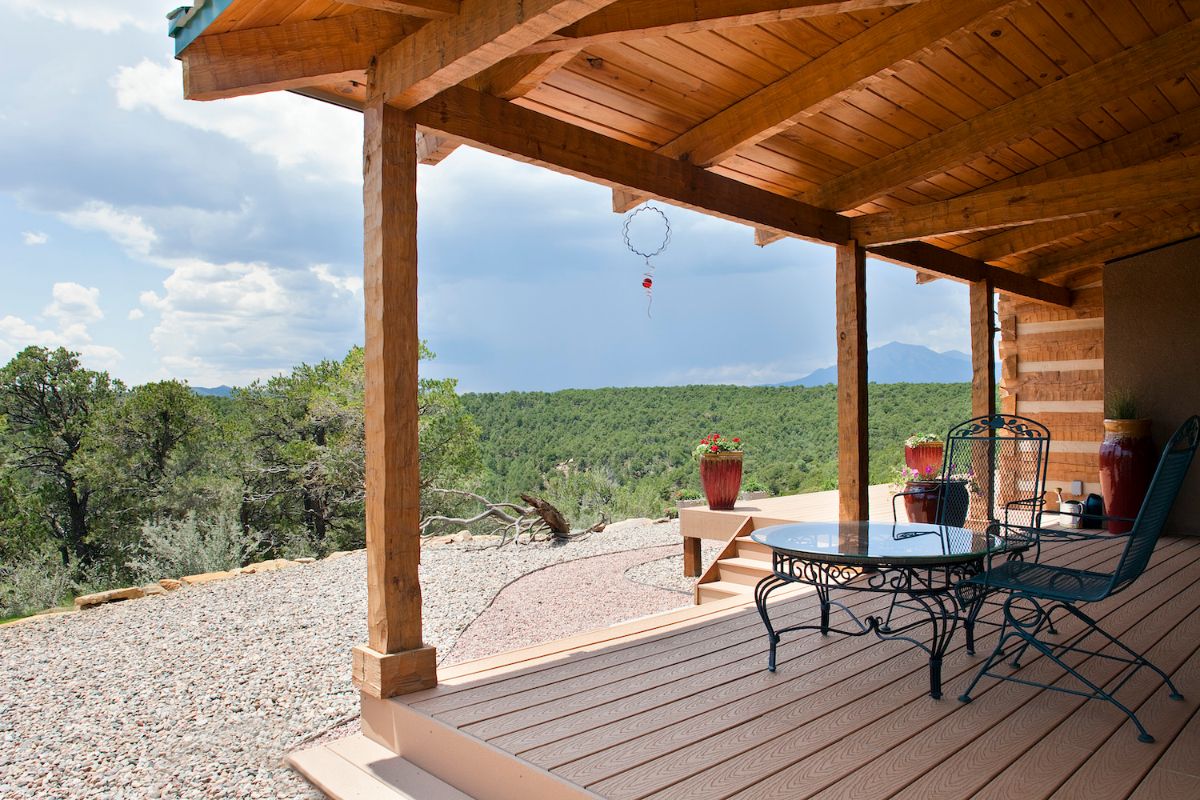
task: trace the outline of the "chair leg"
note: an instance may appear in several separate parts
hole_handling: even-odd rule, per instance
[[[969,703],[974,699],[969,696],[982,677],[994,666],[1004,659],[1004,646],[1006,641],[1017,634],[1011,631],[1007,632],[1002,631],[1000,638],[995,648],[981,667],[965,691],[959,696],[959,700],[964,703]]]
[[[1092,618],[1073,606],[1060,602],[1060,606],[1078,618],[1093,631],[1099,634],[1134,658],[1138,666],[1145,666],[1158,674],[1170,691],[1169,697],[1173,700],[1184,700],[1183,696],[1166,673],[1142,654],[1134,650],[1106,631]]]

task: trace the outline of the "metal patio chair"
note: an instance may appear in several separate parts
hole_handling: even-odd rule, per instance
[[[1004,680],[1110,702],[1135,722],[1141,742],[1155,741],[1132,711],[1113,696],[1139,670],[1146,666],[1159,675],[1170,690],[1172,699],[1183,699],[1177,688],[1161,669],[1099,627],[1098,623],[1077,608],[1077,604],[1100,601],[1129,587],[1144,571],[1200,442],[1200,416],[1193,416],[1182,424],[1167,444],[1132,529],[1125,534],[1074,534],[1072,539],[1126,540],[1120,558],[1112,572],[1096,572],[1011,559],[959,584],[960,602],[964,593],[1005,591],[1010,594],[1003,604],[1004,617],[999,642],[959,700],[970,703],[973,689],[984,675]],[[1046,684],[991,670],[1005,658],[1005,646],[1014,639],[1020,642],[1010,665],[1019,670],[1020,659],[1031,646],[1087,687],[1086,691]],[[1062,659],[1071,652],[1118,661],[1127,664],[1112,678],[1098,685]],[[1060,609],[1083,622],[1085,630],[1061,643],[1048,642],[1038,636],[1043,632],[1055,634],[1051,614]],[[1095,651],[1079,646],[1094,632],[1107,641]],[[1100,652],[1110,644],[1116,646],[1124,655]],[[1103,688],[1116,681],[1111,690]]]
[[[1025,531],[1039,527],[1043,510],[1050,435],[1045,426],[1031,419],[1009,414],[997,414],[973,418],[953,426],[946,436],[935,524],[984,530],[996,522],[1022,540],[1033,539]],[[899,492],[893,496],[893,517],[897,519],[896,499],[914,492]]]

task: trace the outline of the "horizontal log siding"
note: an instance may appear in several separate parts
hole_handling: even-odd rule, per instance
[[[1075,304],[1071,309],[1056,308],[1000,296],[1001,409],[1006,413],[1015,413],[1036,419],[1050,428],[1052,440],[1048,471],[1048,488],[1052,491],[1077,479],[1084,483],[1084,493],[1099,492],[1098,451],[1102,435],[1102,421],[1104,336],[1102,291],[1098,286],[1079,290]]]

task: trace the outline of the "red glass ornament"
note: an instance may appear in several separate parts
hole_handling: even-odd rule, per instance
[[[653,282],[651,278],[648,277],[643,280],[642,285],[644,288],[649,289],[653,286]]]

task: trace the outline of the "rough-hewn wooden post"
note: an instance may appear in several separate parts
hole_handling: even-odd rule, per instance
[[[866,298],[865,250],[856,242],[851,241],[836,248],[836,297],[838,341],[838,378],[839,512],[841,520],[864,520],[869,518],[868,497],[868,444]]]
[[[423,644],[420,583],[418,398],[416,128],[408,114],[374,99],[367,103],[364,116],[364,235],[366,479],[366,522],[369,646],[354,649],[354,677],[364,692],[377,697],[387,697],[436,685],[435,651]]]
[[[970,283],[969,295],[972,360],[972,416],[991,416],[996,413],[995,344],[994,287],[990,279]],[[974,454],[973,465],[978,492],[972,495],[970,518],[976,522],[983,522],[995,516],[992,486],[995,452],[993,446]],[[1001,470],[1002,474],[1011,470]]]

